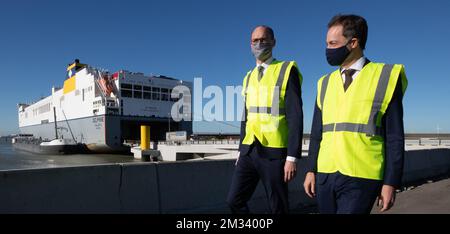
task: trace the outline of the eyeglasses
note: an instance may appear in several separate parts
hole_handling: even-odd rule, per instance
[[[252,44],[257,44],[259,42],[262,44],[268,43],[272,42],[272,39],[266,38],[256,38],[251,40]]]

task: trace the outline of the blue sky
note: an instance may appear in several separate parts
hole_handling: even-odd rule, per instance
[[[316,82],[322,75],[335,69],[327,64],[324,53],[325,45],[326,25],[330,18],[337,13],[355,13],[365,17],[369,25],[369,37],[365,53],[372,61],[405,64],[409,85],[404,101],[406,132],[435,132],[438,124],[441,132],[450,132],[450,76],[448,72],[450,65],[450,47],[448,43],[450,35],[450,2],[445,0],[427,1],[352,1],[348,0],[334,1],[232,1],[176,1],[172,0],[162,1],[119,0],[97,1],[4,0],[0,6],[0,135],[15,133],[18,129],[16,103],[29,102],[50,94],[52,85],[61,86],[65,78],[65,66],[75,58],[92,65],[114,71],[122,69],[150,74],[162,74],[190,81],[195,77],[204,77],[203,85],[240,85],[245,74],[255,63],[249,48],[249,38],[252,27],[265,23],[274,29],[278,43],[273,53],[278,60],[296,60],[304,77],[303,90],[305,132],[309,132],[316,89]],[[194,131],[237,132],[236,123],[226,125],[218,123],[194,123]]]

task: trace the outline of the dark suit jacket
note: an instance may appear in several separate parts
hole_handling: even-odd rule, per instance
[[[403,173],[404,149],[404,136],[403,113],[403,107],[402,103],[403,95],[401,84],[401,80],[399,78],[395,89],[394,94],[385,114],[382,119],[382,130],[385,141],[385,155],[384,184],[393,186],[398,188],[401,184],[401,178]],[[320,147],[320,143],[322,139],[322,113],[315,101],[314,113],[312,125],[308,158],[308,172],[317,172],[317,160]],[[366,65],[370,62],[368,59]]]
[[[280,148],[264,147],[255,137],[255,141],[250,145],[241,144],[246,134],[245,128],[246,130],[247,111],[244,104],[243,120],[241,123],[241,129],[239,150],[241,155],[248,155],[251,151],[252,147],[256,147],[259,156],[275,159],[284,158],[287,156],[295,157],[299,159],[301,157],[303,129],[303,117],[301,93],[300,77],[301,75],[297,68],[293,67],[290,72],[286,89],[285,100],[286,118],[289,131],[288,132],[288,148]]]

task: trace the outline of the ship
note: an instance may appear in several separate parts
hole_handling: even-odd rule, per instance
[[[132,72],[125,70],[121,70],[111,73],[103,69],[80,63],[77,58],[73,63],[69,64],[66,70],[67,76],[61,88],[53,86],[50,95],[30,104],[26,103],[18,104],[19,131],[21,135],[30,135],[34,138],[49,142],[55,139],[55,130],[59,140],[67,139],[76,144],[83,144],[90,151],[94,153],[111,153],[128,151],[130,145],[139,141],[140,137],[140,126],[145,125],[150,126],[151,132],[150,140],[156,142],[164,139],[166,132],[175,131],[184,131],[188,134],[192,134],[191,105],[192,82],[180,80],[162,75],[145,75],[140,72]],[[171,116],[173,104],[184,102],[178,113],[183,116],[183,120],[174,122]],[[177,87],[183,87],[184,92],[174,92]]]

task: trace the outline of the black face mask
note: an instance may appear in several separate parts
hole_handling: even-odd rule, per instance
[[[347,47],[347,46],[351,41],[351,40],[343,46],[338,48],[331,49],[327,48],[326,51],[326,55],[328,63],[332,66],[339,66],[343,63],[350,53],[351,52]]]

